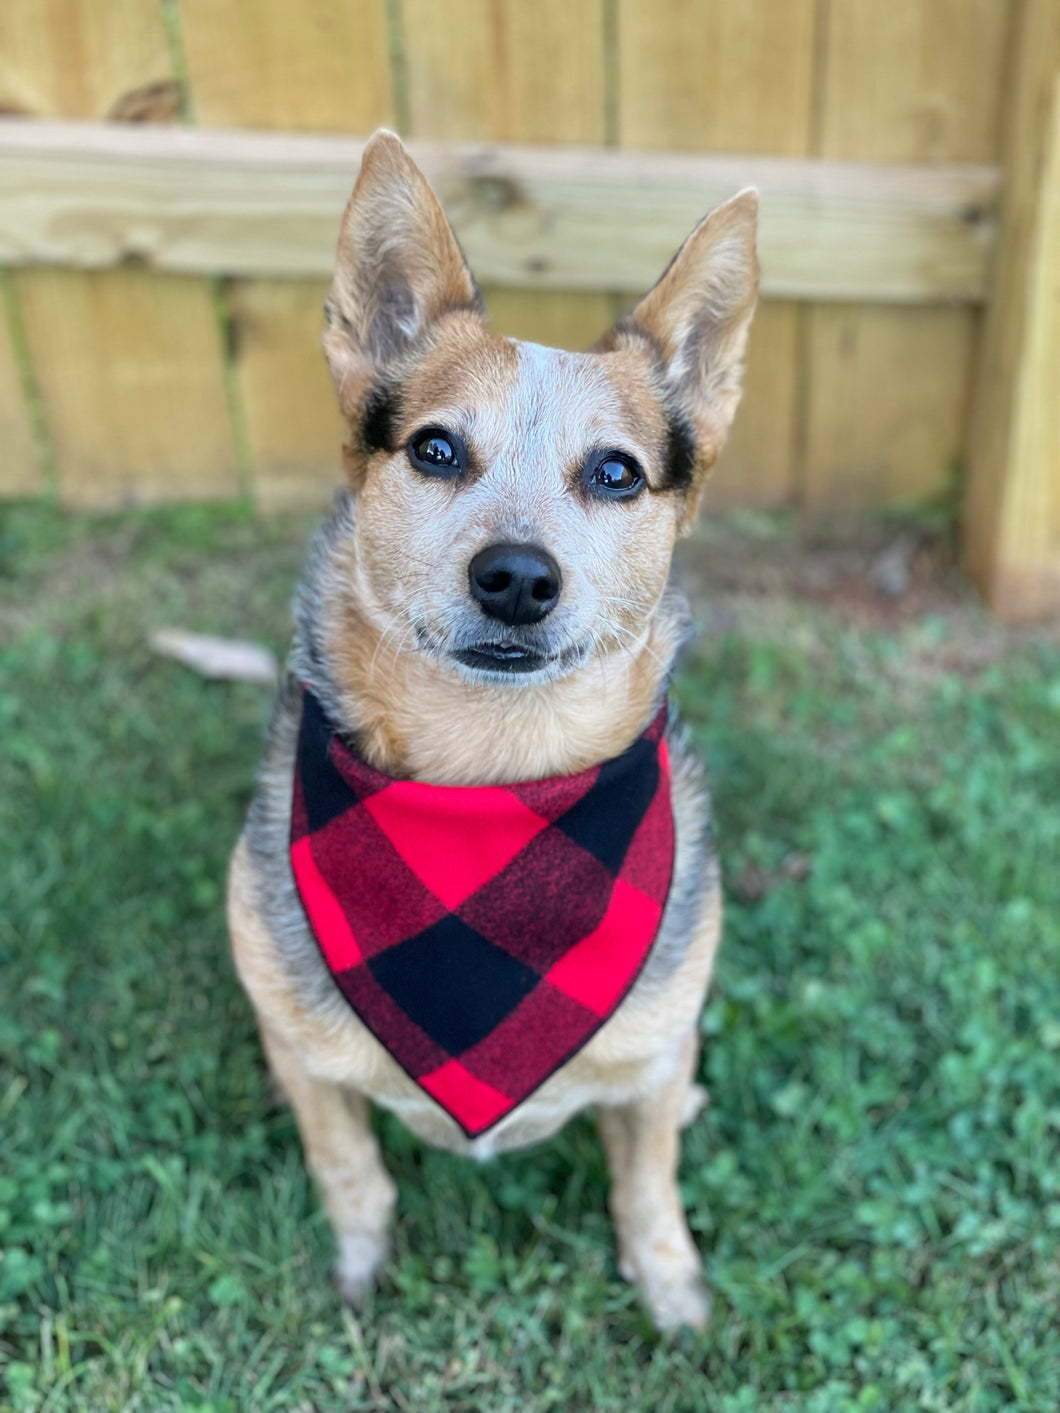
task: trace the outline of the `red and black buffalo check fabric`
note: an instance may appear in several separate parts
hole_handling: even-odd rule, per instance
[[[671,881],[674,842],[664,705],[647,731],[622,755],[577,775],[501,786],[449,787],[389,778],[368,766],[333,732],[316,698],[306,690],[294,785],[290,852],[297,888],[322,954],[344,998],[400,1065],[472,1138],[493,1126],[576,1052],[614,1011],[634,982],[655,940]]]

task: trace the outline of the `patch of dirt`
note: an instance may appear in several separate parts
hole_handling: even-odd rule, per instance
[[[878,519],[808,526],[763,515],[705,517],[678,551],[678,574],[705,634],[732,632],[783,632],[814,624],[898,636],[931,671],[977,672],[1015,646],[1034,641],[1060,645],[1060,619],[1032,627],[1009,628],[992,619],[960,565],[954,528]]]

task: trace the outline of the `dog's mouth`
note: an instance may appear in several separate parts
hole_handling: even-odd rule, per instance
[[[468,679],[478,678],[496,683],[535,677],[539,680],[549,680],[565,675],[579,666],[591,655],[592,637],[562,647],[549,645],[551,650],[519,641],[514,637],[475,641],[462,647],[433,634],[421,624],[416,624],[417,647],[454,667]]]
[[[535,672],[553,664],[557,659],[520,644],[508,641],[501,641],[476,644],[456,651],[453,655],[462,665],[471,669],[514,674]]]

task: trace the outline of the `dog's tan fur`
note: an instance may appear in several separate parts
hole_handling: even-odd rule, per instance
[[[745,192],[699,225],[650,295],[589,354],[573,355],[507,340],[490,332],[480,314],[474,283],[437,201],[395,137],[382,133],[369,145],[343,223],[324,345],[351,436],[344,455],[351,485],[318,538],[301,592],[291,678],[280,694],[259,787],[230,875],[229,920],[238,971],[257,1011],[269,1062],[291,1102],[339,1244],[338,1278],[345,1297],[356,1302],[382,1262],[395,1191],[367,1122],[367,1100],[385,1105],[426,1141],[480,1156],[540,1140],[585,1106],[595,1104],[612,1177],[611,1201],[623,1274],[639,1282],[659,1325],[703,1324],[709,1308],[676,1188],[679,1126],[695,1108],[696,1024],[719,936],[720,902],[698,766],[678,727],[670,735],[676,844],[674,882],[655,949],[629,997],[583,1049],[495,1128],[473,1141],[409,1079],[345,1004],[325,972],[295,894],[286,849],[301,679],[311,681],[328,714],[370,763],[387,773],[447,784],[483,784],[571,773],[621,753],[654,715],[685,628],[681,599],[667,584],[674,541],[690,524],[704,476],[723,443],[738,400],[742,355],[755,298],[754,195]],[[544,544],[562,568],[563,596],[536,636],[551,665],[519,680],[459,667],[452,655],[485,621],[468,594],[468,562],[483,546],[508,539]],[[579,477],[589,448],[622,448],[642,466],[647,488],[619,505],[589,496]],[[423,426],[443,426],[465,437],[473,462],[458,485],[413,470],[403,448]],[[385,390],[385,445],[373,444],[367,428]],[[688,442],[683,479],[675,469],[675,427]]]

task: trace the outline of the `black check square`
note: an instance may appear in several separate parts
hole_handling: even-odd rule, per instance
[[[594,789],[556,819],[555,827],[598,860],[615,876],[620,873],[632,839],[655,795],[659,781],[659,765],[655,744],[642,737],[624,755],[601,766]],[[599,807],[604,799],[608,803],[606,808]]]
[[[539,974],[481,936],[451,913],[409,940],[386,950],[368,962],[372,975],[402,1009],[427,1035],[452,1055],[458,1056],[488,1035],[539,982]]]

